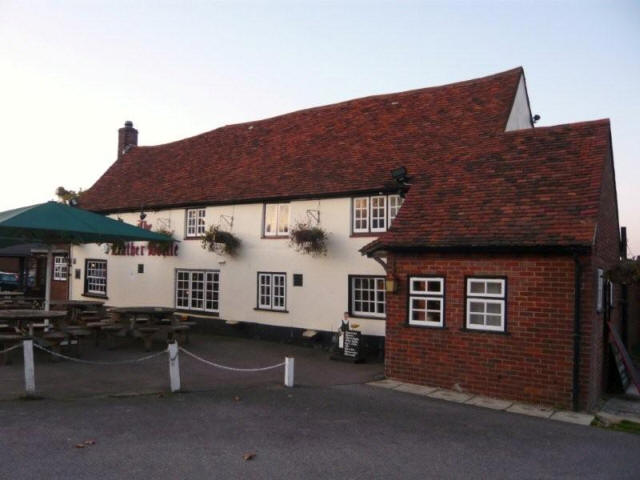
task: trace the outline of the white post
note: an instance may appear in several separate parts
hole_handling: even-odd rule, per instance
[[[23,342],[24,373],[25,377],[25,388],[27,396],[31,396],[35,394],[35,371],[34,367],[33,344],[33,339],[24,339]]]
[[[285,364],[284,383],[286,387],[294,387],[294,357],[285,357]]]
[[[171,392],[175,392],[179,391],[181,387],[180,382],[179,357],[178,359],[178,343],[174,341],[168,344],[169,361],[169,365],[170,381]]]

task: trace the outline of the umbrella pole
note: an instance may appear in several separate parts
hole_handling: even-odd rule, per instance
[[[49,244],[47,252],[46,279],[45,294],[45,302],[44,309],[49,311],[50,307],[51,286],[52,270],[53,256],[52,252],[53,246]]]

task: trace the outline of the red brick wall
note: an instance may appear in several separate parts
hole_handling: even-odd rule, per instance
[[[20,264],[19,258],[15,257],[0,257],[0,271],[7,272],[16,273],[20,273]]]
[[[388,260],[400,284],[397,293],[388,295],[385,349],[386,376],[410,382],[448,388],[461,388],[466,391],[496,397],[551,405],[570,409],[572,402],[574,293],[574,259],[569,256],[531,255],[443,254],[431,253],[418,255],[393,254]],[[461,330],[465,322],[465,276],[507,276],[507,334]],[[407,325],[407,276],[423,274],[445,276],[445,328],[426,328]]]

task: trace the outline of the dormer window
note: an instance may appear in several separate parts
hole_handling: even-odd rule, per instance
[[[289,233],[290,204],[286,203],[282,203],[278,204],[266,204],[264,210],[264,222],[263,237],[287,237]]]
[[[397,215],[402,204],[403,200],[398,194],[391,195],[380,195],[359,197],[353,198],[352,210],[353,214],[352,223],[352,232],[355,234],[370,233],[377,233],[386,231]]]
[[[186,209],[186,238],[195,238],[200,237],[204,235],[206,230],[206,208],[199,208],[195,209]]]

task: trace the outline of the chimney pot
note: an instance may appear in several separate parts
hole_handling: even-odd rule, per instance
[[[138,142],[138,130],[133,127],[133,122],[129,120],[124,122],[124,127],[121,127],[118,131],[118,153],[117,158],[119,159],[133,147],[137,146]]]

